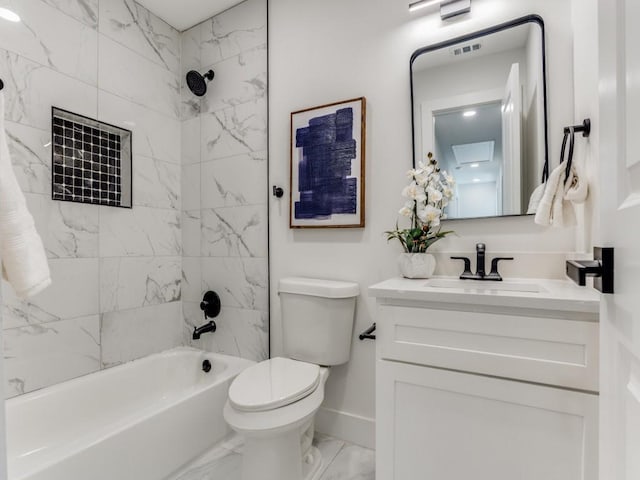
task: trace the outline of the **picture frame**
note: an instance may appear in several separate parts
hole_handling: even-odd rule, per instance
[[[366,102],[365,96],[291,112],[290,165],[290,228],[363,228],[365,224],[365,164]]]

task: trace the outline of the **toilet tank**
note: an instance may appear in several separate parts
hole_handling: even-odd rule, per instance
[[[354,319],[356,297],[359,293],[359,287],[357,283],[340,281],[295,277],[280,279],[278,292],[280,297],[282,316],[283,344],[285,355],[293,359],[326,366],[343,364],[349,360]]]

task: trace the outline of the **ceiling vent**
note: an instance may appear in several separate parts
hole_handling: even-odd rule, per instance
[[[489,162],[493,160],[494,154],[494,147],[495,143],[492,139],[491,141],[452,145],[451,147],[458,165],[463,166],[475,163]]]
[[[451,50],[453,56],[457,56],[464,55],[479,51],[482,47],[481,43],[473,43],[475,44],[470,44],[459,46],[453,47]]]

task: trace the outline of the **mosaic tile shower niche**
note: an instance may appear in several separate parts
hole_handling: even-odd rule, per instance
[[[131,131],[124,129],[53,107],[52,112],[52,198],[56,200],[86,203],[128,208],[132,207],[132,198]]]

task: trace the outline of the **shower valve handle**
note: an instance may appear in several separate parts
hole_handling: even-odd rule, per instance
[[[221,308],[221,302],[218,294],[212,291],[207,291],[204,295],[203,300],[200,304],[200,308],[204,313],[205,319],[209,318],[213,318],[217,317],[220,312]]]

